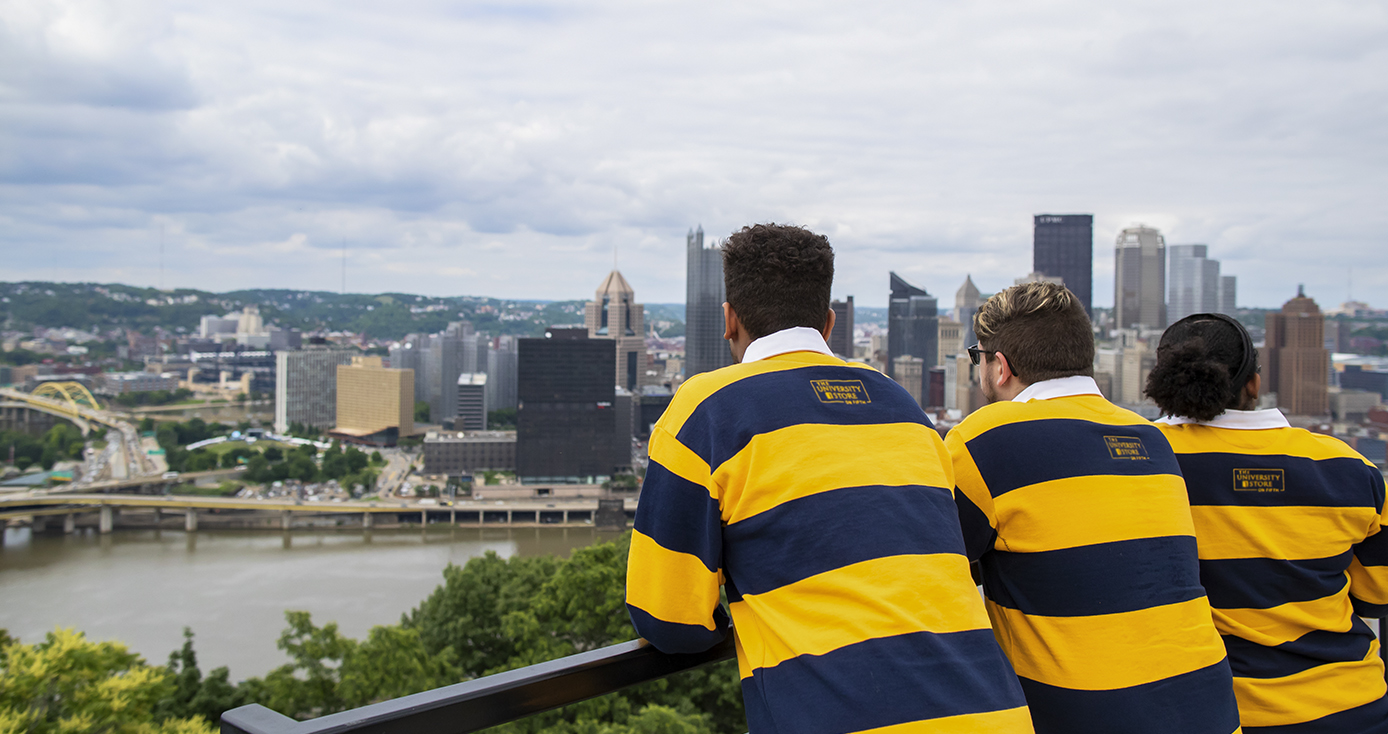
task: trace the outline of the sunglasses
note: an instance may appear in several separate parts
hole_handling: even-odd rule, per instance
[[[981,349],[981,344],[976,344],[967,348],[967,352],[973,365],[980,365],[983,353],[985,352]]]

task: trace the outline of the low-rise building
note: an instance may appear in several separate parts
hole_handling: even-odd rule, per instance
[[[480,470],[514,471],[516,467],[516,431],[466,431],[462,432],[429,432],[423,441],[424,457],[424,474],[469,475]]]
[[[139,392],[166,391],[172,391],[178,389],[180,375],[175,372],[154,372],[140,372],[108,373],[102,374],[99,387],[105,394],[116,395]]]

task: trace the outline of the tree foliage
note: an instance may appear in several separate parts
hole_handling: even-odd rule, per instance
[[[161,667],[146,665],[142,659],[117,642],[90,642],[79,632],[60,629],[48,634],[44,641],[33,646],[9,642],[0,657],[0,732],[30,732],[34,734],[90,732],[121,734],[210,734],[214,728],[202,718],[170,716],[161,709],[161,703],[172,695],[175,685],[169,671]]]

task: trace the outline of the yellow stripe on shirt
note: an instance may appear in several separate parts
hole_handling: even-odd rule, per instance
[[[698,625],[712,631],[714,627],[710,615],[719,602],[721,580],[718,573],[712,572],[695,556],[666,549],[644,534],[632,530],[630,556],[644,559],[642,564],[629,564],[627,579],[627,603],[637,607],[659,620],[672,623]],[[688,579],[704,579],[702,583],[688,583]]]
[[[994,500],[996,510],[1003,519],[997,549],[1015,552],[1036,552],[1073,548],[1110,542],[1170,536],[1195,536],[1195,528],[1186,512],[1186,489],[1180,478],[1172,475],[1121,477],[1088,475],[1034,484],[1009,492]]]
[[[1281,506],[1269,507],[1218,505],[1193,505],[1192,509],[1201,560],[1264,558],[1293,560],[1327,558],[1339,555],[1358,538],[1364,537],[1370,525],[1377,522],[1377,513],[1373,507],[1353,507]]]
[[[1379,643],[1374,640],[1364,660],[1324,664],[1286,677],[1266,679],[1235,677],[1234,688],[1243,725],[1253,727],[1286,725],[1311,721],[1375,701],[1388,693],[1383,674],[1383,663],[1379,656]]]
[[[913,422],[865,425],[800,424],[755,436],[746,447],[713,471],[714,482],[721,487],[724,522],[733,524],[798,498],[846,487],[862,486],[869,475],[873,484],[888,486],[924,485],[952,489],[954,480],[938,434],[929,428]],[[867,475],[861,463],[864,455],[892,456],[894,461],[873,467]],[[805,452],[807,447],[813,447],[812,459],[799,462],[785,462],[776,458]],[[755,484],[747,483],[750,476]]]
[[[1030,616],[988,601],[987,606],[1001,645],[1020,676],[1054,686],[1083,690],[1112,690],[1151,683],[1216,664],[1225,657],[1224,646],[1210,620],[1210,608],[1205,597],[1184,602],[1107,615],[1072,617]]]
[[[756,619],[759,633],[739,637],[751,669],[771,667],[799,655],[819,655],[866,640],[919,632],[946,633],[989,628],[989,621],[978,594],[939,594],[937,590],[969,584],[969,561],[959,554],[890,556],[852,564],[757,595],[747,595],[731,605],[735,620]]]

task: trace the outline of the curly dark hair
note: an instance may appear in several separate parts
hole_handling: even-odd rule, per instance
[[[787,328],[800,326],[822,329],[828,317],[834,268],[834,252],[827,238],[798,226],[756,223],[735,233],[723,244],[723,265],[727,300],[752,338],[756,339]]]
[[[1258,371],[1257,355],[1241,326],[1226,318],[1202,314],[1180,320],[1165,331],[1158,348],[1156,364],[1147,377],[1146,392],[1165,414],[1208,422],[1228,409],[1244,409],[1250,399],[1244,393],[1245,386]]]

